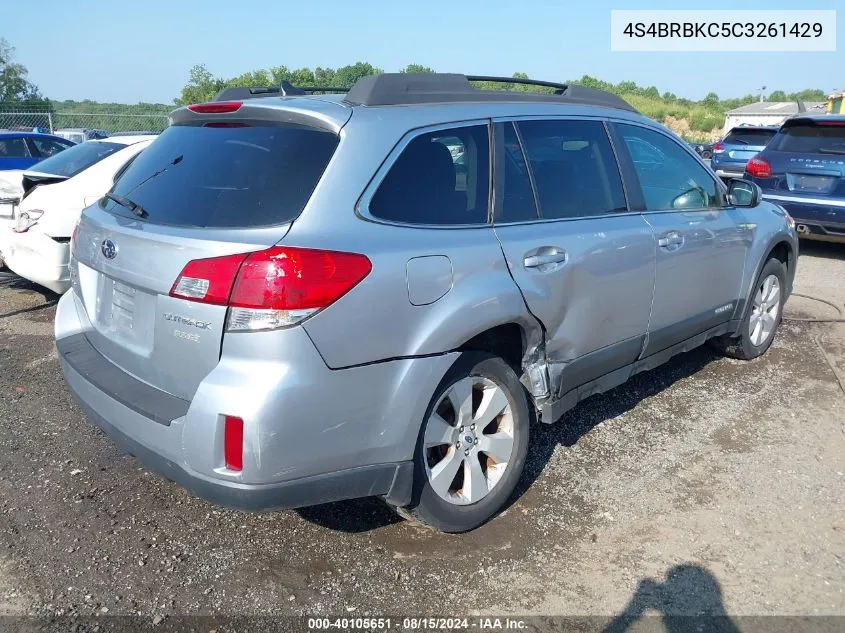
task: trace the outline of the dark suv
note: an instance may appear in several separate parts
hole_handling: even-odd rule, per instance
[[[761,187],[765,199],[776,202],[786,209],[795,219],[799,236],[828,241],[845,242],[845,115],[816,115],[797,117],[787,120],[778,133],[765,149],[747,163],[745,175]]]
[[[742,177],[747,161],[763,150],[776,134],[779,128],[770,126],[764,127],[740,126],[731,129],[722,140],[714,144],[712,148],[711,167],[720,177],[725,178]]]

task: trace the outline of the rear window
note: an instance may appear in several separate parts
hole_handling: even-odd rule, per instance
[[[31,169],[35,171],[70,178],[116,152],[126,147],[125,145],[106,142],[88,142],[72,146],[38,163]]]
[[[845,125],[828,125],[802,124],[783,128],[777,138],[769,148],[776,151],[799,153],[845,154]]]
[[[776,134],[776,130],[751,129],[739,128],[730,131],[723,141],[726,144],[746,145],[755,146],[765,146]]]
[[[313,192],[338,144],[338,137],[331,133],[303,126],[267,124],[251,127],[170,126],[126,170],[116,182],[113,192],[143,207],[148,212],[147,223],[208,228],[237,227],[244,228],[281,224],[292,221],[300,214]],[[138,219],[130,211],[111,201],[102,201],[106,209],[115,214]]]

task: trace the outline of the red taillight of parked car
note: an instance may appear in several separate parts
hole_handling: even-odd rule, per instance
[[[723,142],[718,142],[713,145],[712,150],[714,154],[718,154],[724,152],[725,147],[724,146]]]
[[[754,177],[761,178],[767,178],[771,176],[771,167],[768,161],[758,155],[750,159],[746,165],[745,170],[747,173]]]
[[[367,256],[352,253],[292,247],[276,246],[262,251],[190,261],[184,268],[171,289],[170,296],[198,302],[230,306],[227,324],[228,331],[250,331],[272,329],[294,325],[336,301],[364,279],[373,268]]]
[[[236,471],[242,471],[243,467],[243,448],[244,424],[242,419],[234,416],[224,416],[224,457],[226,468]]]

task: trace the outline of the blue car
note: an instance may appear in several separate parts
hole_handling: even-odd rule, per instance
[[[38,162],[76,144],[71,141],[54,135],[34,132],[14,131],[0,131],[0,170],[27,169]]]
[[[761,186],[764,198],[785,208],[795,220],[800,237],[845,243],[845,115],[829,115],[798,116],[787,120],[778,133],[765,149],[747,163],[746,177]]]
[[[742,177],[747,161],[763,150],[776,134],[779,128],[775,126],[762,126],[758,127],[740,126],[731,129],[726,136],[712,147],[711,168],[722,178]]]

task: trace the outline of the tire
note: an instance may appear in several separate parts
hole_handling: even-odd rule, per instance
[[[782,318],[786,285],[786,272],[783,262],[771,257],[765,264],[752,290],[745,316],[740,327],[739,334],[733,337],[721,337],[713,340],[713,343],[724,355],[743,360],[749,360],[759,357],[769,349],[775,337]],[[776,280],[777,299],[775,300],[768,294],[773,286],[767,286],[772,279]],[[763,318],[763,314],[769,315]]]
[[[478,527],[495,515],[507,501],[519,480],[524,466],[529,438],[530,411],[528,397],[514,370],[502,359],[483,352],[466,352],[461,355],[438,386],[423,419],[415,451],[412,505],[397,510],[402,516],[442,532],[461,533]],[[469,402],[468,408],[452,405]]]

